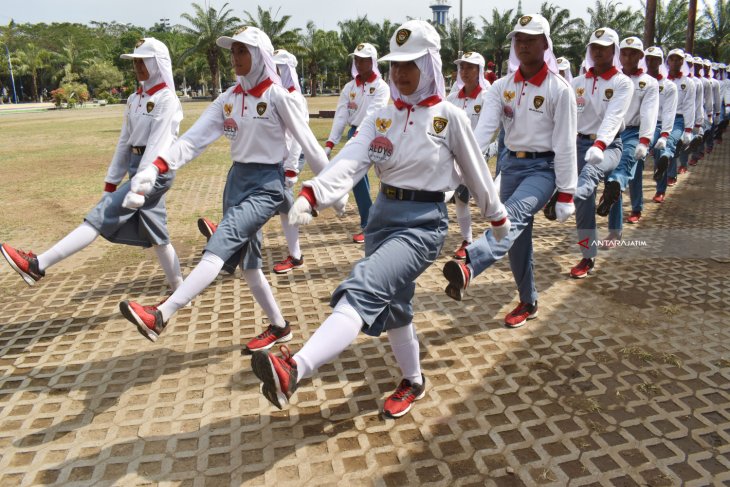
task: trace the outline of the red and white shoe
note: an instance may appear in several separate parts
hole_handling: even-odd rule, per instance
[[[120,304],[120,311],[127,320],[136,325],[139,332],[146,338],[155,343],[164,330],[167,323],[163,321],[162,315],[157,306],[144,306],[133,301],[124,300]]]
[[[679,166],[681,167],[678,170],[678,174],[686,174],[688,171],[687,167],[683,166]]]
[[[627,219],[627,223],[633,224],[637,224],[641,219],[642,215],[641,216],[641,211],[632,211],[628,218]]]
[[[28,286],[32,286],[44,276],[46,272],[39,270],[37,256],[31,251],[25,252],[19,249],[15,249],[6,243],[3,243],[0,250],[10,266],[21,276]]]
[[[252,368],[254,373],[262,383],[261,390],[265,397],[275,406],[280,410],[287,403],[297,388],[297,365],[292,356],[287,346],[283,345],[279,347],[282,354],[280,358],[274,355],[268,350],[262,350],[254,352],[252,359]]]
[[[204,217],[200,217],[197,222],[198,228],[201,234],[209,241],[212,236],[216,230],[218,225],[211,220]]]
[[[652,199],[653,202],[658,203],[663,203],[665,200],[665,193],[656,193]]]
[[[467,288],[470,282],[471,272],[467,264],[461,261],[451,260],[444,265],[443,272],[444,276],[449,282],[445,290],[446,294],[453,299],[458,301],[462,301],[462,294]]]
[[[276,263],[273,267],[273,271],[278,274],[284,274],[289,272],[293,270],[293,269],[297,269],[303,266],[304,262],[303,256],[297,259],[290,255],[282,261]]]
[[[290,341],[293,337],[289,323],[287,320],[285,327],[278,327],[270,324],[265,331],[249,341],[245,347],[244,352],[252,353],[256,351],[269,349],[274,345],[278,343],[282,343]]]
[[[667,179],[667,185],[671,187],[676,185],[677,183],[677,179],[675,178],[671,178],[671,177]]]
[[[359,232],[361,233],[354,234],[352,237],[352,241],[355,243],[361,244],[365,242],[365,237],[363,232]]]
[[[583,258],[578,264],[571,269],[570,273],[570,277],[577,279],[581,279],[586,277],[593,272],[594,264],[594,260],[589,258]]]
[[[422,373],[422,384],[413,384],[407,379],[402,380],[393,394],[386,399],[383,409],[383,415],[393,419],[401,417],[408,413],[412,407],[414,402],[421,399],[425,396],[425,377]]]
[[[467,256],[466,248],[470,245],[470,242],[464,240],[461,245],[455,252],[453,258],[456,259],[461,260],[465,260]]]
[[[517,328],[522,326],[529,320],[537,318],[538,314],[538,303],[530,304],[531,303],[520,302],[516,308],[506,315],[504,322],[506,327],[513,328]]]

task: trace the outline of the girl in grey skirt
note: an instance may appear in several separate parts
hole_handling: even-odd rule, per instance
[[[173,291],[183,282],[178,257],[170,242],[166,221],[165,196],[172,184],[175,175],[169,174],[158,179],[145,198],[131,191],[129,181],[117,187],[127,174],[131,180],[136,174],[152,167],[156,155],[170,146],[176,139],[183,113],[175,92],[170,57],[167,47],[155,38],[146,38],[139,41],[133,53],[121,55],[122,59],[133,59],[136,76],[142,87],[128,99],[121,133],[114,156],[108,170],[102,199],[88,214],[82,224],[47,251],[39,255],[13,248],[6,243],[2,245],[2,253],[10,265],[21,275],[28,285],[32,285],[43,277],[48,268],[91,244],[99,235],[115,243],[154,248],[169,284]]]
[[[391,61],[391,95],[395,103],[378,110],[363,121],[356,136],[351,139],[329,166],[313,180],[307,182],[289,214],[290,221],[303,224],[311,221],[313,208],[327,207],[352,188],[373,164],[381,182],[381,190],[372,208],[365,232],[365,258],[356,263],[350,275],[334,292],[330,303],[335,309],[295,356],[283,345],[283,358],[264,350],[253,354],[252,363],[254,372],[263,383],[262,392],[279,409],[292,396],[301,380],[312,375],[320,366],[332,360],[353,342],[361,330],[368,335],[377,336],[386,331],[403,378],[396,390],[385,402],[383,411],[386,416],[399,417],[407,413],[415,401],[425,394],[425,379],[420,369],[419,346],[414,326],[412,301],[416,280],[440,254],[447,232],[447,215],[443,192],[454,189],[463,177],[484,216],[491,221],[496,238],[504,238],[509,228],[509,221],[464,111],[444,101],[444,85],[441,73],[440,37],[428,22],[412,20],[397,29],[390,42],[391,53],[381,60]]]

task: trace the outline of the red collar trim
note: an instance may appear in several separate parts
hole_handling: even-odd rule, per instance
[[[235,94],[239,94],[250,95],[258,98],[274,83],[269,77],[263,81],[246,92],[239,83],[232,92]]]
[[[670,80],[681,79],[682,76],[681,71],[679,75],[680,76],[675,77],[670,74],[666,77]]]
[[[152,96],[153,95],[157,92],[163,89],[167,86],[165,82],[162,82],[150,88],[150,89],[145,92],[148,96]]]
[[[618,70],[614,65],[608,70],[599,76],[605,80],[611,79],[614,75],[618,74]],[[593,78],[598,76],[595,74],[595,68],[591,68],[586,74],[586,78]]]
[[[143,92],[141,91],[143,91],[141,86],[140,85],[136,91],[136,94],[139,95]]]
[[[237,84],[233,91],[233,94],[242,94],[245,92],[240,84]]]
[[[356,82],[356,86],[360,86],[366,83],[373,83],[377,78],[377,74],[373,71],[372,70],[370,77],[364,82],[363,82],[361,77],[358,73],[355,78]]]
[[[655,75],[655,79],[659,80],[660,81],[664,78],[662,74],[659,73],[659,75],[658,73],[656,77]]]
[[[419,102],[416,106],[429,107],[434,106],[442,101],[441,97],[437,95],[433,95]],[[413,105],[407,103],[400,99],[394,101],[395,107],[399,110],[406,108],[411,109]]]
[[[543,65],[539,71],[527,81],[527,82],[536,86],[541,86],[547,76],[548,72],[548,67],[546,63],[543,63]],[[514,79],[517,83],[526,81],[525,80],[520,69],[518,69],[515,74]]]
[[[627,76],[635,77],[642,76],[640,75],[644,74],[644,70],[642,68],[638,68],[636,72],[632,74],[628,75],[627,73]],[[625,71],[624,74],[626,74]]]
[[[478,83],[476,87],[469,95],[466,95],[464,91],[464,87],[461,88],[458,94],[458,98],[463,99],[463,98],[467,98],[476,99],[476,98],[482,90],[482,88]]]
[[[291,86],[288,90],[290,93],[296,91],[296,88],[293,86]]]

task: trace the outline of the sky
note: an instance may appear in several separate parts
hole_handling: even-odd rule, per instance
[[[179,16],[185,12],[192,13],[190,0],[127,0],[119,1],[97,0],[66,0],[62,2],[55,0],[0,0],[0,24],[6,25],[12,19],[19,23],[77,22],[86,24],[92,21],[118,22],[123,24],[130,23],[143,27],[150,27],[161,19],[169,19],[171,24],[185,23]],[[319,29],[337,29],[337,22],[367,14],[370,20],[379,22],[386,18],[394,22],[405,22],[407,15],[414,18],[431,19],[429,5],[434,2],[427,0],[371,0],[363,1],[330,0],[326,1],[308,0],[267,0],[256,2],[241,0],[229,0],[228,4],[236,16],[245,18],[244,11],[256,12],[257,4],[265,9],[271,7],[275,13],[280,7],[280,15],[291,15],[290,26],[303,28],[309,20],[313,20]],[[479,15],[489,17],[494,6],[501,10],[516,7],[516,1],[490,0],[462,0],[464,17],[473,16],[480,27]],[[596,4],[594,0],[548,0],[553,4],[570,9],[573,16],[587,18],[586,7]],[[544,0],[522,0],[524,13],[537,12]],[[197,0],[200,5],[207,3],[218,10],[227,2],[221,0]],[[636,9],[640,8],[640,0],[620,0],[623,5]],[[451,0],[451,14],[457,18],[460,0]]]

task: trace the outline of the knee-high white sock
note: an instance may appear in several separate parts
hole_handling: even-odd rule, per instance
[[[470,243],[472,242],[472,228],[471,224],[472,222],[468,204],[463,202],[456,197],[455,206],[456,217],[463,239]]]
[[[408,380],[413,384],[422,384],[422,379],[419,354],[420,348],[413,324],[412,322],[407,326],[398,328],[387,331],[388,338],[395,357],[404,378]]]
[[[39,269],[42,271],[54,265],[86,247],[92,243],[101,234],[95,228],[88,223],[84,222],[52,247],[38,256]]]
[[[182,273],[180,267],[179,259],[174,248],[171,244],[166,244],[164,245],[155,245],[154,249],[157,255],[158,260],[166,276],[166,278],[173,292],[182,284],[183,280]]]
[[[200,262],[176,290],[158,309],[161,311],[164,321],[168,321],[173,314],[183,307],[206,288],[215,280],[223,266],[224,262],[221,258],[209,252],[204,252]]]
[[[355,340],[363,325],[363,320],[347,300],[345,294],[336,305],[332,314],[320,326],[297,354],[293,357],[298,367],[298,381],[311,376],[319,367],[331,361],[343,351]]]
[[[243,271],[243,276],[247,283],[255,300],[261,307],[267,316],[269,320],[274,326],[282,328],[287,325],[273,295],[271,288],[264,275],[261,269],[248,269]]]
[[[287,213],[281,212],[280,217],[281,223],[287,243],[289,255],[296,259],[301,259],[301,252],[299,238],[299,225],[292,225],[289,221]]]

